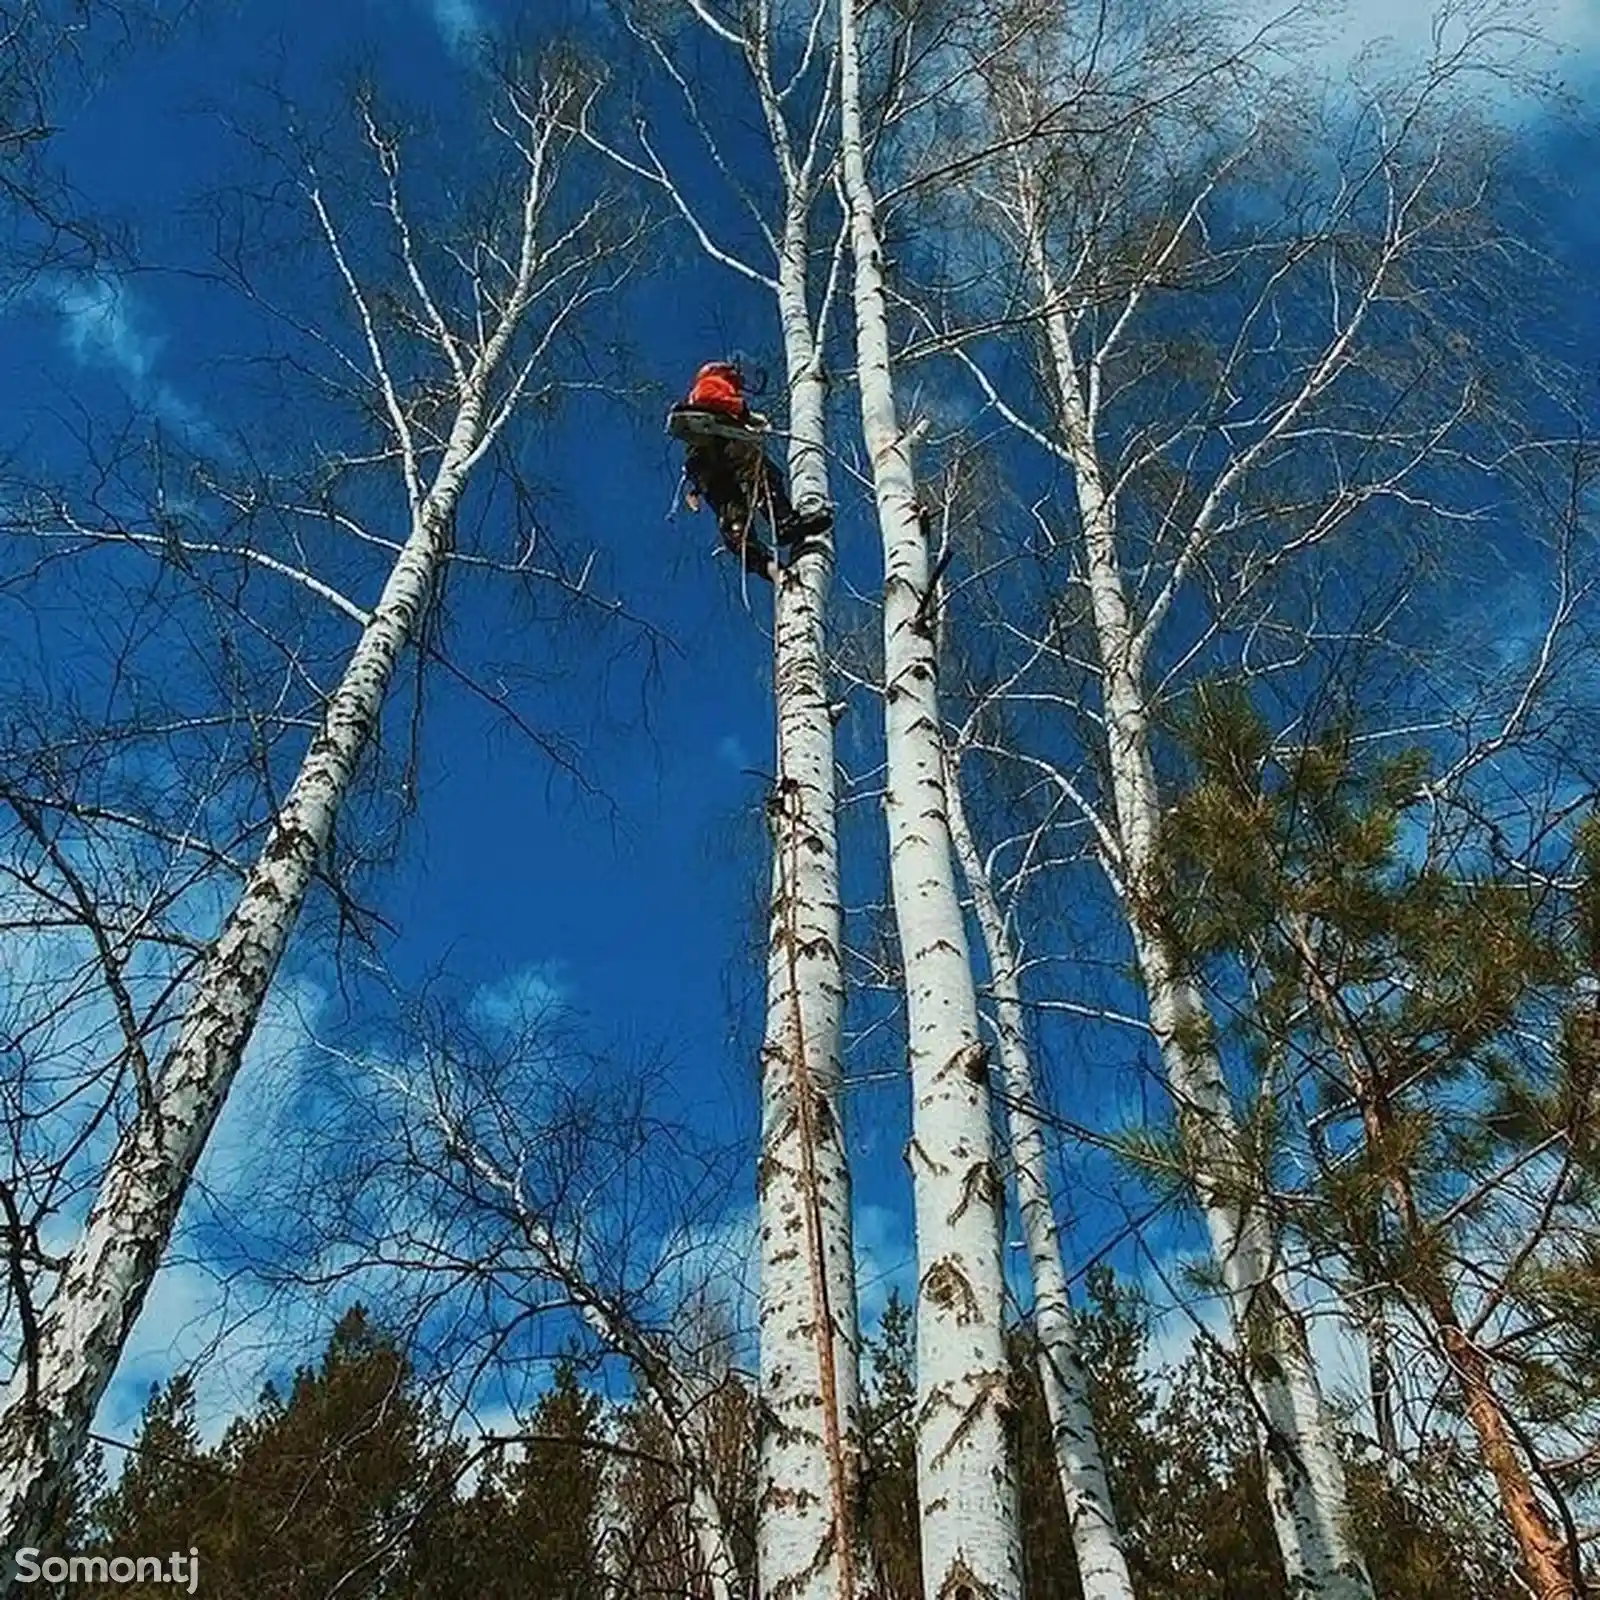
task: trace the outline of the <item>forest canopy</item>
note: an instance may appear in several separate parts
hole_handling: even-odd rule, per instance
[[[0,269],[9,401],[0,464],[0,1292],[0,1591],[30,1587],[22,1552],[92,1562],[188,1552],[203,1591],[273,1599],[474,1593],[623,1600],[1577,1599],[1600,1588],[1600,832],[1597,816],[1594,279],[1600,24],[1577,6],[1464,0],[1423,7],[907,0],[453,0],[203,8],[157,0],[5,0],[0,38]]]

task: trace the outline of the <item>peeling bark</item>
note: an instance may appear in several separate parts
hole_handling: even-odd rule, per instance
[[[1418,1251],[1417,1298],[1433,1326],[1433,1335],[1459,1390],[1464,1411],[1491,1474],[1537,1600],[1573,1600],[1579,1592],[1578,1557],[1537,1492],[1507,1410],[1494,1387],[1490,1362],[1463,1326],[1451,1288],[1424,1248]],[[1289,938],[1305,974],[1309,991],[1333,1042],[1362,1115],[1363,1131],[1370,1150],[1380,1149],[1393,1131],[1390,1102],[1346,1024],[1337,998],[1325,975],[1304,920],[1297,916],[1290,921]],[[1410,1177],[1403,1169],[1393,1172],[1385,1184],[1395,1223],[1411,1243],[1425,1247],[1427,1233]]]
[[[1118,557],[1114,516],[1078,374],[1067,316],[1036,233],[1029,240],[1031,265],[1047,310],[1044,320],[1063,442],[1071,458],[1085,546],[1092,615],[1098,644],[1120,876],[1140,974],[1212,1247],[1227,1293],[1230,1315],[1263,1434],[1269,1501],[1291,1595],[1332,1600],[1370,1600],[1374,1590],[1354,1541],[1343,1469],[1301,1319],[1283,1288],[1273,1224],[1258,1202],[1220,1060],[1210,1043],[1211,1019],[1201,995],[1183,974],[1154,917],[1150,889],[1161,810],[1151,751],[1142,644],[1136,633]]]
[[[953,837],[987,952],[1016,1181],[1033,1282],[1035,1330],[1039,1345],[1038,1369],[1049,1418],[1052,1452],[1067,1511],[1084,1600],[1133,1600],[1134,1593],[1123,1552],[1108,1479],[1087,1394],[1087,1375],[1078,1345],[1060,1239],[1051,1196],[1043,1130],[1037,1111],[1039,1100],[1024,1023],[1016,950],[966,817],[956,751],[947,755],[946,787]]]
[[[864,440],[870,456],[885,565],[884,643],[887,818],[892,894],[904,968],[913,1106],[913,1172],[920,1281],[917,1302],[917,1458],[925,1594],[944,1600],[1020,1600],[1021,1582],[1016,1485],[1003,1412],[1008,1372],[1002,1324],[1004,1290],[999,1185],[996,1181],[987,1074],[968,1070],[981,1051],[975,990],[954,864],[945,793],[936,652],[925,617],[932,577],[911,460],[911,445],[896,417],[878,220],[866,169],[855,0],[840,0],[842,165],[853,255],[857,366]]]
[[[1461,1326],[1449,1294],[1441,1284],[1430,1285],[1423,1297],[1438,1331],[1439,1343],[1460,1387],[1465,1410],[1492,1475],[1534,1591],[1540,1600],[1574,1600],[1579,1591],[1576,1555],[1537,1494],[1516,1443],[1504,1407],[1494,1389],[1487,1359]]]
[[[775,583],[774,664],[778,783],[770,809],[773,841],[766,1034],[763,1051],[763,1133],[759,1205],[761,1246],[760,1379],[764,1413],[757,1534],[759,1589],[763,1600],[853,1600],[857,1592],[858,1330],[848,1167],[840,1109],[840,1055],[844,985],[836,826],[834,738],[827,691],[825,612],[833,568],[832,534],[810,541]],[[824,427],[824,384],[806,296],[807,215],[792,198],[780,261],[779,292],[790,400],[790,479],[796,505],[828,500]]]
[[[200,968],[191,997],[152,1090],[120,1137],[80,1234],[38,1327],[36,1372],[21,1362],[0,1415],[0,1535],[12,1549],[35,1541],[90,1426],[170,1240],[186,1193],[233,1082],[365,748],[378,726],[384,700],[404,648],[415,634],[451,543],[455,511],[469,476],[520,392],[527,370],[494,388],[531,302],[544,258],[534,235],[553,169],[547,164],[553,125],[526,113],[531,169],[520,207],[521,247],[497,319],[471,351],[445,330],[437,336],[455,374],[456,410],[435,476],[425,490],[417,480],[412,435],[382,354],[366,300],[349,267],[318,190],[308,194],[365,333],[375,381],[404,452],[410,529],[255,863]]]

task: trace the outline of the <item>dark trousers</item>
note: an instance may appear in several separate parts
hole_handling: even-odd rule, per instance
[[[772,554],[753,533],[752,522],[757,514],[766,518],[778,545],[792,543],[794,513],[782,472],[758,446],[725,440],[696,446],[688,454],[684,467],[688,478],[715,513],[723,542],[752,571],[767,575]]]

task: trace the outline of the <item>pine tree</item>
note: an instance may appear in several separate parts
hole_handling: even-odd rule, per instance
[[[91,1515],[94,1528],[106,1550],[136,1553],[191,1549],[198,1527],[209,1527],[222,1499],[218,1471],[203,1451],[196,1421],[194,1385],[191,1375],[179,1372],[163,1386],[152,1386],[133,1444],[115,1488],[96,1504]]]
[[[601,1429],[602,1398],[583,1389],[573,1362],[561,1361],[555,1369],[553,1383],[534,1408],[525,1435],[491,1448],[471,1493],[452,1500],[424,1525],[410,1569],[410,1581],[418,1600],[470,1594],[483,1600],[588,1600],[605,1593],[600,1544],[601,1506],[607,1461]]]
[[[146,1554],[199,1549],[202,1583],[216,1592],[257,1596],[262,1600],[311,1600],[331,1592],[414,1594],[417,1598],[454,1593],[449,1580],[430,1590],[418,1552],[427,1549],[432,1526],[448,1522],[462,1455],[461,1446],[442,1442],[434,1419],[416,1394],[409,1362],[358,1306],[342,1317],[319,1364],[295,1372],[286,1395],[268,1384],[252,1413],[234,1420],[215,1449],[202,1448],[195,1424],[193,1381],[181,1374],[151,1396],[122,1477],[95,1511],[96,1548],[107,1554]],[[144,1600],[162,1588],[134,1585],[128,1592]]]
[[[1389,1340],[1408,1323],[1445,1372],[1447,1401],[1493,1483],[1534,1592],[1548,1600],[1569,1600],[1579,1578],[1545,1438],[1594,1436],[1594,1387],[1565,1366],[1584,1339],[1545,1292],[1550,1280],[1582,1275],[1583,1243],[1598,1214],[1588,1170],[1600,1115],[1585,989],[1591,954],[1583,935],[1590,867],[1579,838],[1580,885],[1564,911],[1544,876],[1493,868],[1494,855],[1468,834],[1408,849],[1402,839],[1408,811],[1427,793],[1422,752],[1362,763],[1348,728],[1334,724],[1290,751],[1273,751],[1251,705],[1234,693],[1201,692],[1185,733],[1195,780],[1168,825],[1170,931],[1196,965],[1227,959],[1250,967],[1255,999],[1242,1009],[1242,1036],[1259,1059],[1285,1062],[1312,1100],[1307,1156],[1318,1172],[1313,1204],[1295,1209],[1315,1255],[1341,1261],[1368,1330],[1382,1328],[1373,1374],[1387,1372]],[[1374,1412],[1387,1411],[1385,1386],[1375,1383]]]
[[[866,1342],[868,1369],[862,1413],[863,1462],[861,1484],[863,1542],[871,1555],[873,1571],[870,1592],[876,1600],[919,1600],[922,1593],[916,1460],[915,1312],[894,1289],[884,1309],[877,1337]]]

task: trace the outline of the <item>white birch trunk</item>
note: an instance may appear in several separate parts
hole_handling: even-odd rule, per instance
[[[1035,1329],[1039,1343],[1038,1370],[1049,1416],[1054,1462],[1065,1502],[1085,1600],[1135,1600],[1088,1396],[1086,1372],[1078,1344],[1057,1222],[1052,1202],[1043,1129],[1036,1110],[1039,1100],[1025,1028],[1015,947],[966,817],[956,751],[947,753],[946,787],[952,833],[987,952],[1016,1183],[1033,1281]]]
[[[601,1600],[626,1600],[629,1562],[628,1523],[622,1496],[622,1481],[628,1463],[616,1455],[605,1453],[601,1460],[594,1530],[596,1564],[601,1582]],[[620,1431],[611,1415],[607,1415],[603,1425],[603,1437],[610,1443],[618,1443]]]
[[[710,1483],[710,1453],[706,1422],[713,1383],[704,1373],[686,1373],[617,1299],[596,1285],[582,1263],[564,1248],[559,1235],[523,1190],[520,1166],[509,1170],[476,1143],[469,1129],[437,1092],[419,1093],[401,1076],[389,1075],[389,1082],[408,1101],[417,1104],[441,1136],[446,1159],[456,1162],[506,1198],[541,1272],[565,1288],[572,1306],[603,1347],[627,1360],[641,1388],[651,1396],[670,1432],[684,1488],[683,1525],[700,1590],[692,1600],[739,1600],[738,1569],[727,1521]]]
[[[1108,499],[1072,347],[1068,322],[1037,236],[1030,253],[1046,307],[1046,329],[1066,449],[1071,457],[1086,548],[1091,605],[1101,660],[1105,719],[1124,895],[1150,1013],[1216,1260],[1226,1288],[1234,1331],[1263,1428],[1269,1501],[1292,1596],[1368,1600],[1375,1593],[1353,1538],[1344,1473],[1301,1320],[1284,1291],[1271,1220],[1251,1198],[1256,1186],[1242,1157],[1240,1134],[1203,999],[1181,972],[1148,914],[1148,891],[1160,817],[1143,680],[1143,654],[1135,633],[1116,548],[1114,509]]]
[[[707,1485],[696,1483],[692,1491],[692,1499],[688,1514],[691,1533],[699,1559],[704,1600],[738,1600],[738,1575],[726,1534],[720,1506]]]
[[[687,1377],[610,1295],[596,1288],[584,1270],[567,1256],[544,1220],[527,1207],[516,1182],[479,1153],[466,1158],[513,1198],[527,1240],[536,1249],[549,1273],[566,1287],[581,1317],[605,1347],[620,1354],[630,1363],[641,1385],[654,1399],[673,1436],[675,1451],[686,1491],[684,1524],[695,1560],[700,1590],[692,1600],[739,1600],[741,1586],[727,1519],[709,1481],[710,1451],[704,1420],[707,1416],[708,1382]],[[459,1151],[471,1151],[470,1146],[442,1106],[436,1113]]]
[[[0,1424],[0,1527],[13,1546],[30,1543],[65,1470],[74,1462],[165,1250],[187,1188],[232,1083],[362,751],[374,729],[395,665],[426,600],[448,538],[450,514],[460,488],[448,464],[414,524],[263,849],[203,966],[175,1042],[166,1058],[152,1098],[120,1138],[83,1228],[39,1329],[37,1391],[30,1396],[26,1367],[15,1375]]]
[[[763,1136],[759,1188],[761,1257],[760,1381],[764,1410],[757,1531],[758,1590],[765,1600],[853,1600],[857,1592],[855,1509],[858,1468],[858,1337],[849,1176],[840,1109],[840,1053],[844,988],[835,801],[835,761],[825,653],[825,611],[833,566],[832,535],[813,539],[775,580],[774,675],[777,786],[769,809],[774,847],[768,964],[768,1003],[763,1059]],[[807,215],[802,201],[792,195],[779,266],[779,298],[790,396],[790,480],[796,506],[827,500],[824,388],[807,299]]]
[[[1003,1329],[1002,1191],[994,1160],[985,1047],[980,1040],[975,990],[955,873],[946,803],[933,629],[927,610],[930,571],[908,440],[896,417],[878,222],[866,170],[861,114],[859,43],[854,0],[840,0],[842,159],[853,259],[858,378],[864,439],[870,456],[885,561],[884,644],[887,821],[892,892],[905,977],[913,1112],[908,1158],[913,1175],[919,1267],[917,1306],[917,1454],[924,1592],[932,1600],[1021,1600],[1021,1572],[1015,1475],[1004,1424],[1008,1371]]]
[[[225,1102],[363,750],[378,724],[387,689],[448,551],[456,505],[492,428],[490,388],[530,302],[537,259],[532,231],[545,179],[537,164],[523,201],[523,253],[500,319],[459,377],[457,411],[436,476],[427,490],[411,493],[411,528],[263,847],[200,970],[193,993],[153,1089],[114,1149],[83,1228],[38,1328],[36,1373],[21,1359],[0,1415],[0,1536],[12,1548],[33,1542],[68,1469],[76,1459],[169,1242],[190,1181]],[[397,428],[404,425],[368,321],[368,343]],[[364,320],[368,313],[352,278],[346,277]]]

